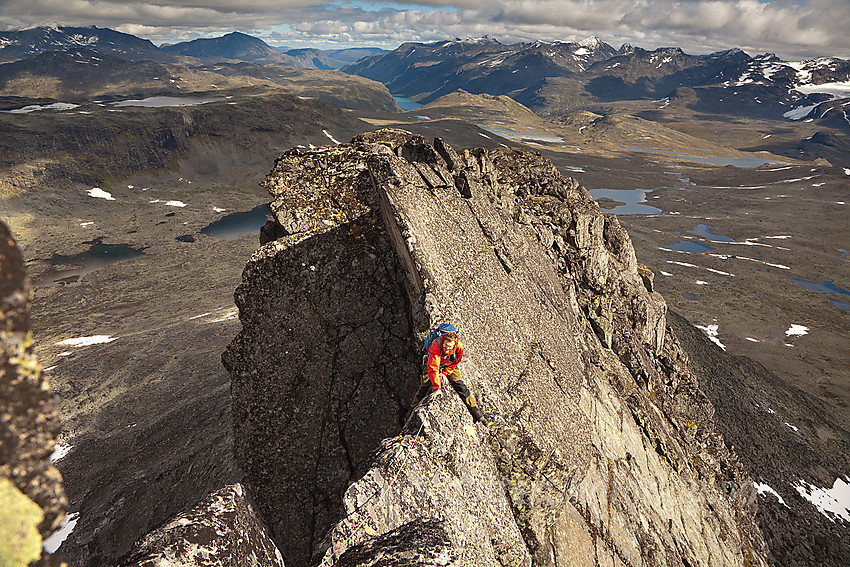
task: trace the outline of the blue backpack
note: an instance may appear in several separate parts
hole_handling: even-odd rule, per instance
[[[454,325],[450,323],[442,323],[436,328],[430,331],[423,342],[423,353],[427,353],[430,346],[434,340],[440,338],[445,334],[449,332],[452,332],[456,333],[457,331]]]

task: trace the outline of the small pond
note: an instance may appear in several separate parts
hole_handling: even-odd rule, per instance
[[[637,147],[624,147],[623,149],[641,153],[646,153],[664,155],[696,162],[724,166],[730,165],[745,168],[754,168],[769,163],[773,163],[772,161],[753,156],[743,156],[736,158],[714,156],[704,157],[665,150]]]
[[[592,197],[596,200],[607,198],[624,203],[613,208],[614,209],[604,209],[616,215],[643,214],[651,215],[662,213],[661,209],[643,204],[646,200],[645,194],[652,190],[640,189],[593,189],[589,191]]]
[[[823,294],[843,294],[850,295],[850,291],[844,289],[837,286],[831,281],[826,281],[821,283],[805,281],[806,280],[800,280],[788,278],[793,282],[815,292]]]
[[[208,97],[186,96],[181,97],[171,96],[153,96],[143,99],[133,99],[111,103],[112,106],[121,107],[135,106],[140,107],[171,107],[194,106],[224,100],[222,97]]]
[[[236,212],[228,214],[204,227],[200,232],[213,237],[225,240],[233,240],[238,238],[245,234],[257,232],[265,223],[268,216],[272,214],[268,204],[263,204],[255,207],[249,211]]]
[[[670,245],[664,245],[665,248],[681,252],[684,252],[696,254],[702,253],[709,250],[715,250],[712,247],[695,241],[687,240],[681,240],[680,242]]]
[[[423,106],[423,105],[410,99],[410,98],[402,96],[392,95],[394,99],[402,110],[406,111],[410,111],[415,110]]]
[[[693,229],[687,232],[702,237],[713,242],[734,242],[734,239],[727,236],[714,234],[711,230],[711,226],[703,224],[699,224]]]
[[[821,294],[828,295],[827,299],[831,302],[834,307],[840,311],[850,311],[850,303],[842,300],[834,296],[843,295],[850,295],[850,291],[837,286],[831,281],[826,281],[821,283],[789,278],[790,281],[802,286],[811,291]]]
[[[80,283],[84,276],[98,269],[110,264],[143,256],[145,248],[134,248],[125,244],[103,244],[103,236],[83,243],[90,244],[89,250],[72,255],[53,254],[50,262],[51,268],[40,280],[35,283],[36,287],[46,287],[54,285],[67,285]]]

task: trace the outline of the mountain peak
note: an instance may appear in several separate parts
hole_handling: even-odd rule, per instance
[[[588,37],[577,42],[581,46],[590,49],[595,49],[599,47],[603,44],[602,40],[596,35],[592,35]]]
[[[455,38],[453,43],[476,44],[499,44],[500,42],[495,38],[488,34],[475,38],[470,37],[464,38]]]

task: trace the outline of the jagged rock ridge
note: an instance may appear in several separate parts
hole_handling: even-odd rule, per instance
[[[60,427],[58,413],[51,388],[34,353],[30,328],[30,282],[26,274],[23,257],[6,225],[0,222],[0,408],[0,511],[0,564],[17,567],[37,563],[43,566],[64,565],[59,558],[44,554],[41,542],[61,526],[67,507],[61,476],[50,459]]]
[[[687,370],[687,358],[665,321],[666,304],[652,289],[652,274],[638,265],[628,236],[615,217],[601,212],[586,190],[539,155],[508,149],[457,152],[439,139],[434,144],[396,130],[355,137],[351,144],[283,154],[266,180],[278,226],[246,267],[236,298],[244,328],[223,357],[231,373],[236,451],[261,512],[288,564],[369,564],[377,557],[410,557],[411,564],[502,565],[765,565],[766,548],[753,519],[756,490],[714,427],[712,406]],[[458,324],[466,346],[463,374],[493,420],[488,426],[474,425],[454,394],[418,406],[407,420],[407,404],[418,384],[417,335],[442,319]],[[424,558],[404,555],[417,522],[429,525],[440,552]]]

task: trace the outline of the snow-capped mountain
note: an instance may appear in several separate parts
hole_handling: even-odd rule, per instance
[[[850,61],[833,58],[823,58],[794,62],[783,61],[773,54],[764,54],[746,60],[739,66],[726,69],[702,86],[705,93],[712,93],[701,98],[737,105],[739,109],[748,108],[760,115],[777,118],[781,116],[789,120],[813,120],[823,118],[833,110],[842,115],[850,123],[843,109],[845,102],[838,102],[850,98]]]
[[[506,45],[486,36],[475,40],[460,40],[431,43],[408,43],[389,53],[364,59],[355,64],[344,67],[343,71],[383,82],[393,92],[415,97],[422,102],[427,102],[459,89],[476,94],[483,93],[497,95],[510,93],[538,82],[545,77],[570,75],[585,70],[597,62],[608,59],[617,53],[615,49],[594,36],[578,42],[537,42]]]
[[[62,51],[81,48],[95,50],[103,54],[131,61],[149,60],[160,61],[174,61],[175,57],[162,51],[150,41],[128,34],[105,28],[93,27],[39,27],[22,30],[0,32],[0,62],[31,58],[45,52]]]

